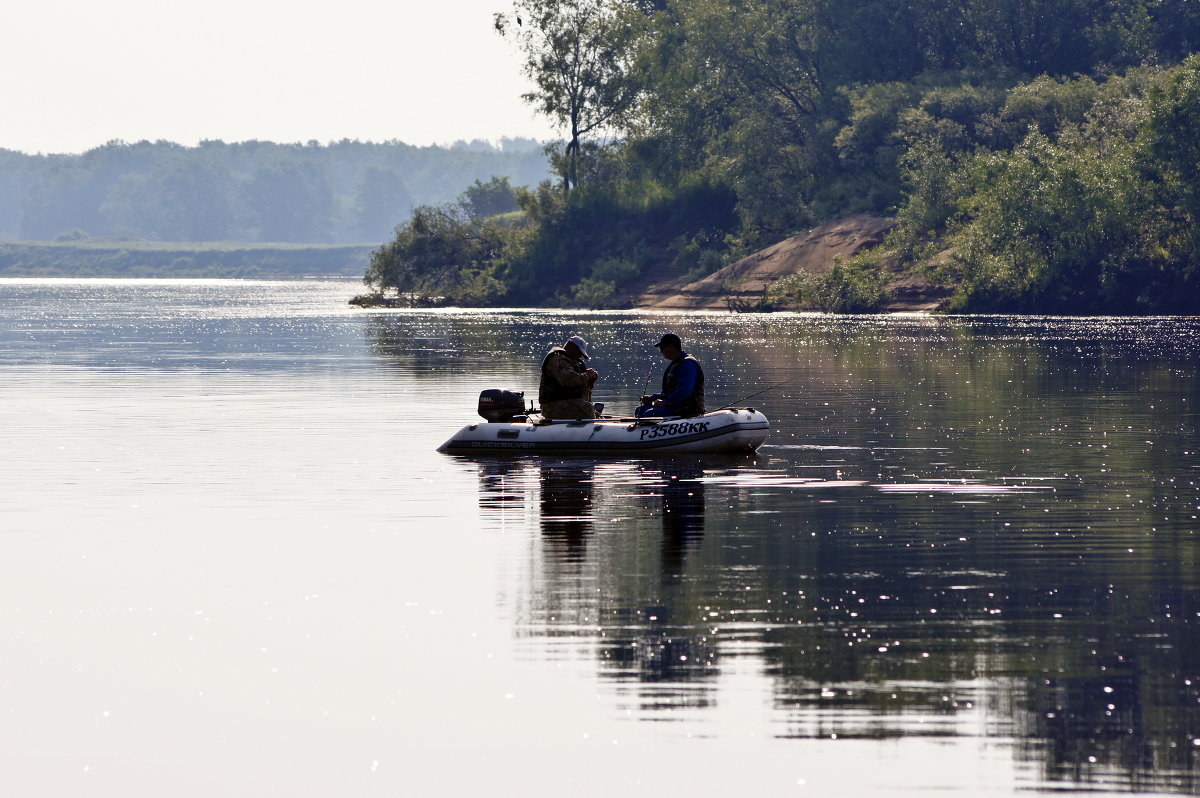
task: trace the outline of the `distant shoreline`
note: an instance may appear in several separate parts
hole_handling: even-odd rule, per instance
[[[0,242],[0,277],[205,278],[250,279],[301,279],[316,276],[334,278],[361,278],[376,244],[352,244],[340,245],[228,242],[160,242],[140,240],[89,239],[69,242],[28,241],[24,242]]]

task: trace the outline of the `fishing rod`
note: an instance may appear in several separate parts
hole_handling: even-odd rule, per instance
[[[738,405],[740,405],[750,399],[767,392],[776,389],[800,379],[800,375],[796,375],[789,379],[760,390],[733,402],[722,406],[717,410],[726,409],[731,409]]]
[[[651,364],[651,365],[647,372],[644,382],[644,386],[639,398],[639,407],[643,397],[647,397],[650,382],[655,368],[655,364]]]

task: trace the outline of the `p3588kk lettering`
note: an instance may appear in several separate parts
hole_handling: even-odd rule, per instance
[[[645,440],[678,435],[693,434],[709,431],[710,422],[677,422],[668,424],[662,424],[642,429],[639,440]]]

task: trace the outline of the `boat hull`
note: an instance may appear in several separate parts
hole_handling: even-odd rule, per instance
[[[535,417],[529,421],[507,423],[483,422],[465,426],[437,450],[448,454],[531,453],[600,455],[611,454],[752,453],[768,438],[769,422],[762,413],[748,408],[719,410],[698,417],[657,419],[605,419],[545,422]]]

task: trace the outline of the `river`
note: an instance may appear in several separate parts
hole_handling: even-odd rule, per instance
[[[1200,793],[1200,368],[1200,321],[1190,319],[674,314],[508,310],[361,311],[347,306],[354,282],[0,279],[0,669],[0,780],[8,794],[28,796],[789,795],[831,796]],[[746,403],[767,413],[773,430],[756,458],[449,458],[435,448],[474,416],[478,391],[495,386],[534,394],[543,351],[577,332],[593,344],[598,400],[622,414],[663,370],[653,342],[673,330],[705,366],[709,404]]]

